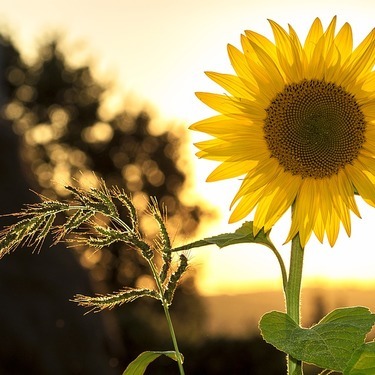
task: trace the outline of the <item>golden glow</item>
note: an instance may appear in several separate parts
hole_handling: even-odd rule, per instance
[[[110,141],[112,139],[113,135],[113,130],[111,126],[109,124],[101,122],[98,122],[93,125],[84,129],[82,136],[82,137],[86,142],[91,143],[102,143],[100,142],[106,143]]]
[[[373,10],[373,0],[305,0],[265,0],[261,2],[238,0],[220,2],[195,0],[180,2],[168,0],[162,2],[145,0],[136,1],[130,0],[106,2],[95,2],[95,7],[87,8],[87,3],[74,0],[69,0],[58,2],[58,12],[55,3],[44,0],[15,0],[2,3],[0,14],[2,22],[15,32],[16,41],[29,58],[33,58],[37,50],[36,43],[47,30],[62,30],[65,48],[69,53],[69,61],[76,63],[92,58],[96,74],[106,80],[110,78],[116,81],[115,95],[107,100],[112,109],[124,105],[123,96],[127,97],[125,104],[135,110],[142,109],[146,100],[156,107],[162,117],[169,119],[176,118],[187,124],[212,115],[213,111],[197,101],[193,92],[217,90],[217,86],[201,73],[206,70],[228,71],[230,66],[225,49],[225,42],[238,44],[238,35],[246,29],[254,29],[270,38],[272,37],[266,20],[270,18],[285,26],[291,22],[303,39],[307,33],[307,26],[317,16],[322,18],[323,24],[327,24],[334,14],[340,22],[348,21],[354,28],[354,44],[358,44],[374,25]],[[306,250],[305,277],[313,281],[316,277],[332,280],[336,278],[357,280],[367,276],[369,285],[373,280],[371,269],[375,263],[373,229],[370,224],[375,222],[375,214],[359,201],[358,204],[363,220],[353,217],[351,240],[341,236],[333,249],[312,240]],[[264,280],[264,284],[280,289],[282,284],[277,281],[279,271],[267,249],[260,247],[237,251],[237,246],[222,250],[215,249],[200,249],[191,254],[201,272],[197,279],[202,291],[209,294],[218,293],[226,288],[235,292],[244,284],[250,291],[257,280]],[[224,181],[209,185],[205,182],[207,171],[213,169],[215,162],[194,160],[194,173],[196,190],[215,206],[223,208],[221,221],[209,223],[199,237],[234,231],[237,225],[226,225],[229,215],[227,207],[242,181]],[[276,243],[282,250],[284,258],[288,260],[289,246],[282,246],[286,235],[290,215],[288,211],[273,232],[277,234]],[[50,181],[54,176],[42,165],[36,167],[43,171],[44,181]],[[16,105],[4,109],[16,117],[20,114]],[[22,72],[10,72],[15,82],[21,79]],[[199,133],[190,136],[194,142],[203,140]],[[193,158],[194,151],[192,146],[189,153]],[[69,183],[58,178],[57,182]]]
[[[362,213],[362,219],[353,217],[353,232],[352,237],[340,236],[332,249],[328,244],[321,245],[314,237],[305,249],[305,256],[303,276],[304,287],[347,287],[373,288],[375,284],[374,266],[375,262],[375,253],[369,239],[373,230],[373,224],[375,220],[375,210],[369,210],[365,202],[358,200],[358,206]],[[192,251],[192,259],[194,266],[200,271],[199,291],[205,295],[242,293],[264,290],[262,289],[282,290],[282,284],[280,270],[275,257],[269,249],[258,245],[239,245],[217,250],[214,246]],[[288,268],[288,261],[290,253],[290,244],[283,244],[290,220],[290,212],[286,213],[271,232],[271,239],[279,250]],[[208,235],[213,235],[217,233],[233,231],[233,224],[217,228],[211,227]]]

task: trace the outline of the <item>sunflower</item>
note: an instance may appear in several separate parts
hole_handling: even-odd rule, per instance
[[[331,246],[336,243],[341,223],[350,237],[351,229],[351,211],[360,216],[355,199],[355,194],[359,195],[369,204],[375,207],[375,73],[373,69],[375,61],[375,29],[353,50],[351,26],[346,22],[336,34],[336,17],[334,17],[325,31],[319,18],[315,19],[303,45],[291,25],[287,30],[270,20],[275,42],[253,31],[247,31],[241,37],[242,52],[229,44],[228,52],[235,74],[205,73],[228,92],[224,95],[209,93],[196,93],[199,99],[219,113],[215,116],[195,123],[189,128],[212,135],[212,139],[197,143],[198,156],[222,163],[208,176],[207,181],[242,177],[242,183],[232,202],[230,222],[239,221],[255,210],[253,227],[255,236],[262,228],[267,232],[289,208],[293,205],[291,227],[287,238],[288,242],[299,233],[301,245],[305,246],[313,232],[322,243],[326,235]]]

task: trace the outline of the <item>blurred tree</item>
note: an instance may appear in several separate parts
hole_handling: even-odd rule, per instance
[[[69,300],[75,293],[93,293],[89,277],[72,252],[59,245],[53,251],[46,245],[39,256],[33,255],[30,249],[22,249],[0,260],[0,294],[2,303],[0,309],[0,332],[3,343],[0,348],[0,373],[8,375],[28,374],[32,375],[101,374],[112,374],[113,368],[109,354],[119,357],[118,346],[112,345],[113,341],[106,333],[101,315],[86,317]],[[30,192],[29,185],[23,174],[24,167],[20,160],[19,149],[19,139],[11,129],[11,123],[2,119],[0,123],[0,210],[2,214],[20,211],[22,203],[35,201],[36,196]],[[9,95],[18,87],[6,79],[6,73],[10,66],[20,66],[17,74],[21,74],[23,65],[18,52],[10,41],[0,35],[0,106],[8,105]],[[10,223],[9,217],[0,217],[2,226]]]
[[[66,193],[61,183],[85,186],[95,183],[92,173],[104,179],[109,186],[114,184],[130,192],[141,211],[141,226],[151,237],[154,231],[149,217],[145,212],[149,196],[154,196],[168,208],[168,220],[174,233],[178,231],[183,236],[194,233],[202,216],[212,214],[195,204],[187,205],[180,200],[186,176],[177,163],[185,134],[165,130],[154,134],[151,129],[150,115],[144,112],[134,115],[125,110],[109,119],[103,119],[99,113],[106,89],[94,79],[88,66],[73,68],[66,63],[64,54],[60,52],[58,39],[41,47],[38,60],[30,67],[17,58],[8,62],[5,70],[10,99],[4,107],[4,118],[12,122],[14,131],[22,138],[22,157],[29,170],[34,189],[45,195],[64,197]],[[115,291],[126,285],[133,286],[152,282],[148,269],[135,251],[120,244],[116,244],[109,249],[94,252],[90,249],[79,250],[79,258],[82,265],[89,269],[99,292]],[[146,302],[141,301],[116,310],[122,325],[123,341],[129,349],[129,357],[124,358],[125,362],[131,360],[139,351],[156,347],[163,337],[167,340],[165,346],[170,344],[161,309],[155,306],[156,301],[151,300]],[[176,294],[175,305],[172,309],[176,315],[180,340],[190,342],[197,340],[204,325],[204,315],[203,306],[196,292],[193,276],[188,277]]]
[[[313,311],[311,321],[307,325],[311,326],[318,323],[324,316],[328,314],[330,310],[329,309],[327,305],[327,302],[324,296],[324,294],[318,294],[314,297],[313,304]]]

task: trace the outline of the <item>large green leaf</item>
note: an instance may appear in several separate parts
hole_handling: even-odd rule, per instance
[[[375,375],[375,341],[370,343],[364,344],[353,354],[348,363],[346,368],[343,373],[345,375]]]
[[[275,311],[265,314],[260,321],[260,328],[263,336],[266,341],[282,351],[301,361],[313,364],[320,367],[343,372],[348,365],[349,361],[354,353],[364,344],[365,336],[371,329],[375,321],[374,315],[366,307],[353,307],[336,309],[323,318],[319,323],[308,329],[299,327],[287,314]],[[347,372],[347,374],[353,375],[358,373]]]
[[[143,375],[148,365],[156,359],[162,355],[165,355],[177,361],[176,352],[174,351],[147,351],[140,354],[135,360],[131,362],[123,373],[123,375]]]
[[[200,240],[178,247],[173,249],[172,251],[178,251],[187,250],[198,247],[206,246],[214,244],[221,248],[232,245],[236,244],[245,243],[255,243],[264,245],[274,250],[274,246],[270,240],[268,234],[261,230],[255,237],[253,234],[253,222],[245,222],[242,226],[232,233],[227,233],[218,235]]]

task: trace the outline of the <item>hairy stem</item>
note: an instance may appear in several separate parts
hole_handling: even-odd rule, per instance
[[[159,276],[155,266],[152,260],[148,258],[148,262],[152,271],[153,275],[159,291],[163,307],[167,322],[171,337],[176,355],[178,365],[179,369],[180,375],[184,375],[183,362],[182,356],[179,350],[176,336],[174,330],[172,322],[169,311],[169,306],[168,302],[164,296],[162,284]]]
[[[304,250],[300,243],[299,235],[298,234],[292,239],[289,275],[286,292],[286,304],[287,314],[300,326],[300,303],[301,287],[303,264]],[[303,374],[302,363],[289,355],[288,358],[288,375],[299,375]]]

